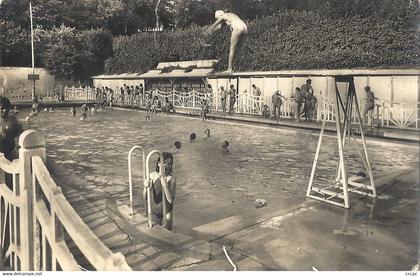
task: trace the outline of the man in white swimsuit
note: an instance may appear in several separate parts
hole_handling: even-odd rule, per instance
[[[231,13],[226,13],[220,10],[216,10],[215,15],[216,21],[205,31],[205,35],[210,35],[222,27],[222,24],[225,23],[230,26],[231,32],[231,43],[229,55],[228,68],[225,72],[229,72],[229,73],[233,72],[233,65],[235,54],[239,51],[240,47],[240,43],[244,35],[248,33],[248,29],[246,24],[235,14]]]

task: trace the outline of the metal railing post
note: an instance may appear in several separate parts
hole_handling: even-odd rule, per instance
[[[134,215],[133,193],[132,174],[132,168],[131,157],[134,150],[139,149],[142,151],[143,174],[143,178],[146,179],[145,168],[145,153],[144,149],[140,146],[135,146],[131,148],[128,154],[128,163],[129,183],[129,188],[130,208],[130,215]],[[145,206],[146,208],[146,203]]]
[[[160,159],[160,163],[159,167],[160,167],[159,171],[159,175],[162,176],[164,172],[163,157],[162,153],[158,150],[154,150],[150,152],[149,153],[146,158],[146,175],[147,179],[150,179],[150,172],[149,165],[150,159],[153,154],[158,154]],[[151,188],[150,185],[147,189],[147,193],[148,217],[148,223],[149,227],[152,227],[151,206]],[[163,224],[167,223],[166,222],[166,196],[164,190],[162,186],[162,195],[163,215]]]

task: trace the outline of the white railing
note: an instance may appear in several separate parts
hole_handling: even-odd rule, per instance
[[[8,93],[5,95],[12,103],[19,102],[31,102],[32,100],[32,95],[31,91],[27,91],[26,93]],[[40,91],[36,91],[36,93],[35,93],[38,98],[42,98],[43,101],[57,101],[59,97],[60,93],[58,89],[50,89],[52,90]]]
[[[382,104],[377,106],[379,110],[380,118],[382,127],[383,126],[411,127],[419,128],[418,107],[420,102],[412,104],[404,103],[393,102],[389,101],[390,102],[382,102]]]
[[[45,165],[46,151],[44,137],[36,131],[27,130],[19,137],[19,158],[11,162],[0,155],[0,233],[1,241],[0,245],[3,267],[9,267],[13,270],[50,271],[62,270],[67,271],[82,270],[77,258],[72,254],[71,249],[77,248],[92,267],[98,270],[131,270],[121,253],[115,254],[100,241],[78,215],[66,199],[61,190],[51,177]]]
[[[364,120],[363,124],[374,125],[372,124],[390,127],[411,128],[419,128],[418,121],[418,109],[419,103],[405,103],[385,101],[378,100],[372,115]],[[202,100],[207,99],[211,112],[222,112],[222,107],[219,93],[208,94],[193,89],[187,92],[180,92],[175,90],[165,91],[156,89],[145,92],[151,95],[151,97],[157,96],[162,103],[167,97],[174,107],[195,110],[201,110]],[[263,100],[263,96],[258,97],[247,93],[238,93],[234,108],[235,112],[241,114],[262,115],[262,109],[265,104],[269,107],[272,115],[273,109],[272,104]],[[325,117],[327,122],[335,122],[335,105],[334,100],[322,95],[317,95],[317,100],[312,115],[315,121],[321,121]],[[296,109],[296,104],[292,99],[288,98],[283,100],[280,110],[280,117],[285,118],[295,117]],[[145,95],[134,99],[134,106],[145,106]],[[359,105],[363,114],[365,99],[359,99]],[[352,116],[352,123],[358,123],[358,116]],[[119,100],[117,102],[123,105],[128,104],[127,100],[123,101]],[[229,104],[229,96],[226,105],[228,110]],[[304,106],[302,102],[301,113],[301,117]],[[371,122],[370,118],[374,119]]]
[[[65,101],[94,101],[96,100],[96,96],[95,89],[88,86],[84,87],[73,87],[75,86],[69,87],[65,86],[64,89],[64,97]]]
[[[420,102],[414,103],[406,103],[387,101],[377,100],[376,105],[371,114],[368,114],[362,123],[370,125],[377,125],[390,127],[409,128],[419,128],[418,121],[419,121],[418,114]],[[335,107],[331,99],[322,96],[321,99],[318,103],[318,115],[317,119],[321,121],[322,115],[326,115],[326,121],[335,122]],[[352,123],[358,123],[358,117],[355,110],[353,110]],[[364,109],[365,103],[365,99],[359,99],[359,106]],[[361,110],[362,116],[364,110]]]

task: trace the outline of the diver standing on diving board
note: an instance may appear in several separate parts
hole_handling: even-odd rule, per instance
[[[203,33],[207,36],[212,34],[216,31],[221,28],[223,23],[225,23],[230,26],[231,32],[231,42],[229,55],[228,68],[225,72],[228,73],[233,73],[233,64],[234,60],[240,49],[242,40],[243,40],[243,36],[247,34],[248,30],[247,26],[236,14],[230,13],[225,12],[221,10],[216,10],[215,15],[216,21]]]

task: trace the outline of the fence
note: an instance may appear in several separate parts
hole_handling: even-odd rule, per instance
[[[51,270],[55,271],[62,270],[67,271],[82,270],[79,261],[72,252],[80,252],[83,260],[88,262],[95,270],[131,270],[121,253],[114,253],[101,242],[82,220],[68,202],[62,192],[51,177],[45,165],[46,153],[44,137],[36,131],[27,130],[19,137],[19,159],[9,161],[0,155],[0,247],[3,267],[9,267],[13,270]]]
[[[367,117],[364,123],[371,125],[375,124],[380,126],[404,128],[419,128],[418,115],[418,107],[420,102],[414,103],[403,103],[391,101],[387,101],[377,100],[376,106],[371,115]],[[320,121],[326,115],[326,121],[335,122],[335,108],[332,100],[326,97],[320,97],[320,101],[318,102],[317,119]],[[353,110],[352,123],[358,123],[358,117],[355,110]],[[364,106],[363,99],[359,99],[359,106]]]
[[[67,101],[94,101],[96,100],[96,96],[95,89],[88,86],[84,87],[73,87],[75,86],[69,87],[65,86],[64,89],[64,100]]]
[[[18,102],[31,102],[32,100],[32,92],[30,91],[23,92],[25,93],[6,93],[6,97],[13,103]],[[58,98],[61,92],[57,89],[50,89],[52,90],[41,91],[43,92],[39,91],[36,92],[36,97],[41,98],[45,101],[57,101]]]
[[[363,123],[368,124],[372,124],[389,127],[410,128],[419,128],[418,121],[418,107],[420,103],[403,103],[392,101],[384,101],[378,100],[371,118],[367,118]],[[209,102],[210,110],[214,112],[222,112],[222,106],[219,94],[212,94],[193,90],[186,92],[180,92],[175,90],[169,91],[161,91],[156,89],[146,92],[153,96],[157,96],[161,102],[167,97],[174,107],[195,110],[200,110],[202,107],[202,102],[205,98]],[[266,105],[271,109],[271,103],[264,102],[263,97],[254,96],[247,93],[238,93],[235,104],[235,112],[240,114],[261,115],[263,106]],[[335,108],[333,100],[325,96],[318,95],[317,103],[313,112],[313,118],[320,122],[325,115],[326,121],[335,122]],[[280,110],[280,117],[285,118],[292,118],[296,112],[296,104],[289,98],[283,101]],[[144,101],[140,100],[134,100],[134,105],[144,106]],[[359,99],[359,106],[364,106],[364,99]],[[358,123],[358,116],[353,116],[353,123]],[[128,103],[120,100],[119,104],[126,104]],[[229,99],[226,104],[229,106]]]

